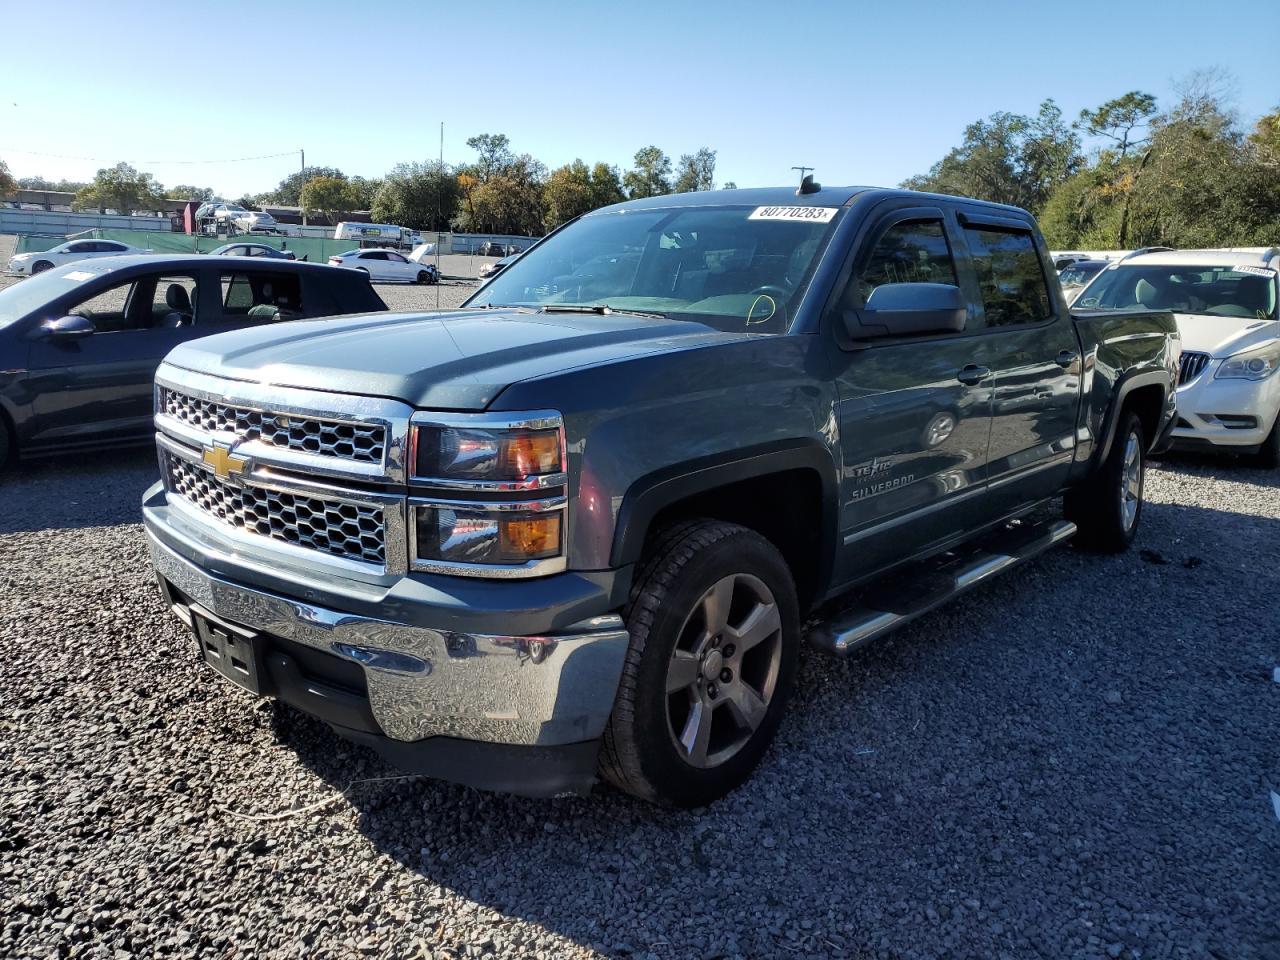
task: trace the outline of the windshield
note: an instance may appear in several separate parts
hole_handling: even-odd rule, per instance
[[[0,290],[0,330],[57,298],[75,289],[80,284],[104,271],[92,261],[80,261],[64,267],[50,269]]]
[[[697,321],[728,332],[785,333],[813,269],[838,220],[836,208],[797,207],[699,206],[695,207],[629,210],[589,215],[516,259],[466,303],[466,307],[521,306],[554,310],[557,305],[591,305]],[[795,210],[814,211],[803,219],[795,219]]]
[[[1066,269],[1059,275],[1060,283],[1064,286],[1074,285],[1079,286],[1083,285],[1106,265],[1104,264],[1076,264]]]
[[[1157,309],[1189,314],[1238,318],[1277,319],[1276,272],[1262,267],[1234,269],[1225,266],[1173,265],[1122,265],[1102,271],[1075,302],[1075,307],[1107,309]]]

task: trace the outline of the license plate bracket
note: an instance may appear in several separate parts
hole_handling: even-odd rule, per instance
[[[191,611],[192,625],[203,660],[221,675],[238,686],[256,694],[263,694],[265,674],[262,662],[262,637],[252,631],[227,623],[192,605]]]

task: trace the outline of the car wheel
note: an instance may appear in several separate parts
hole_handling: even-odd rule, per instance
[[[1142,515],[1146,449],[1145,437],[1140,418],[1130,410],[1122,413],[1122,423],[1107,458],[1090,479],[1066,495],[1064,505],[1067,518],[1076,523],[1078,528],[1076,539],[1078,545],[1101,553],[1118,553],[1128,549],[1136,534]]]
[[[32,275],[39,273],[52,268],[53,264],[48,261],[41,260],[33,264],[30,271]]]
[[[417,273],[416,282],[419,284],[424,285],[431,282],[430,272],[422,270]]]
[[[792,575],[777,549],[757,533],[741,526],[713,521],[694,521],[676,526],[660,537],[642,565],[624,615],[631,637],[614,708],[606,729],[600,760],[600,772],[610,783],[639,798],[676,807],[702,806],[718,799],[745,781],[759,762],[777,730],[794,680],[800,640],[798,605]]]
[[[1265,469],[1275,469],[1280,468],[1280,416],[1278,416],[1268,436],[1259,449],[1255,461],[1258,466]]]

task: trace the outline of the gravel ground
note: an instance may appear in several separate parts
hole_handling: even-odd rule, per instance
[[[776,746],[749,785],[708,810],[671,814],[604,790],[592,797],[533,802],[417,779],[358,782],[398,774],[292,710],[237,694],[195,661],[193,643],[162,607],[148,569],[136,503],[156,470],[148,452],[23,467],[0,482],[0,657],[4,680],[0,712],[0,957],[22,957],[633,957],[1280,958],[1280,829],[1270,790],[1279,790],[1277,597],[1280,593],[1280,479],[1224,461],[1170,460],[1151,472],[1141,550],[1106,559],[1060,548],[842,663],[807,654],[798,693]]]

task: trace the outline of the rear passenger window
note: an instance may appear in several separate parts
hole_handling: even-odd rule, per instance
[[[893,225],[877,240],[870,257],[857,278],[857,301],[862,305],[876,287],[889,284],[919,282],[957,284],[955,268],[941,220],[904,222]]]
[[[255,273],[224,273],[221,278],[223,294],[223,314],[226,319],[246,318],[265,321],[294,318],[301,315],[302,308],[299,278],[296,274],[280,273]]]
[[[979,283],[987,326],[992,327],[1041,322],[1050,318],[1052,314],[1050,295],[1040,260],[1030,233],[977,228],[965,228],[965,235]]]

